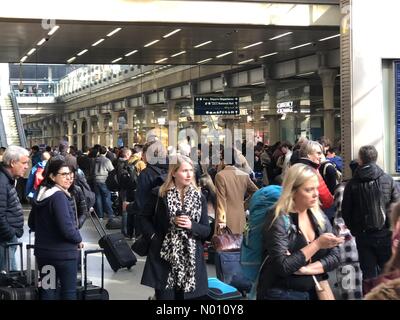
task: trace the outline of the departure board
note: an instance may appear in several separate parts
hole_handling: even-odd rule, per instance
[[[397,154],[396,161],[396,172],[400,172],[400,61],[396,61],[395,64],[395,108],[396,116],[395,120],[396,124],[396,156]]]
[[[194,115],[240,115],[239,102],[239,97],[194,97]]]

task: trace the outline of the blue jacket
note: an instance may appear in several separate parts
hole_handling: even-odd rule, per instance
[[[34,189],[34,184],[35,180],[36,172],[38,168],[45,168],[47,161],[45,160],[38,163],[32,168],[27,181],[25,189],[25,194],[27,197],[32,199],[34,197],[37,190]]]
[[[35,232],[35,256],[39,258],[59,260],[78,259],[78,245],[82,240],[81,236],[78,229],[75,210],[70,204],[69,198],[66,193],[62,191],[56,186],[51,188],[41,187],[38,194],[37,199],[34,200],[28,221],[28,225],[31,230]]]

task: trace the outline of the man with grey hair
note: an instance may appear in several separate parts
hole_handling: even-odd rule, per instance
[[[23,234],[23,227],[24,221],[23,210],[15,188],[15,180],[23,176],[28,168],[29,160],[29,152],[24,148],[17,146],[9,146],[6,150],[3,156],[3,161],[0,165],[0,271],[6,269],[5,248],[5,244],[13,242],[17,242],[17,238],[20,238]],[[12,247],[10,250],[10,265],[12,271],[16,269],[15,253],[16,247]]]

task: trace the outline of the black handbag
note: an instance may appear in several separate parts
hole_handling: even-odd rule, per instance
[[[142,235],[140,235],[133,243],[131,247],[132,250],[140,256],[146,256],[148,255],[151,242],[151,240],[147,239]]]

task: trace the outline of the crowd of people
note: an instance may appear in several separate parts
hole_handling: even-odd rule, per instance
[[[41,299],[76,299],[76,282],[78,271],[79,250],[84,247],[80,229],[93,208],[105,225],[118,221],[122,232],[128,239],[143,237],[148,241],[149,247],[141,283],[154,289],[156,299],[200,299],[207,294],[207,271],[204,250],[206,241],[226,228],[234,234],[243,234],[257,243],[250,246],[244,239],[242,250],[251,250],[259,249],[251,269],[243,264],[243,275],[248,277],[253,285],[251,298],[273,300],[302,300],[319,299],[318,291],[328,283],[329,276],[336,272],[339,281],[345,281],[346,267],[354,268],[353,285],[344,288],[341,297],[346,299],[382,299],[399,298],[400,276],[400,214],[399,191],[395,181],[377,165],[378,154],[374,146],[364,146],[359,150],[358,158],[350,163],[353,175],[348,181],[343,181],[343,163],[338,150],[324,137],[315,142],[301,137],[294,146],[286,140],[269,146],[258,143],[254,149],[254,166],[247,162],[245,149],[198,145],[176,151],[163,146],[159,140],[153,139],[142,145],[109,149],[98,145],[78,151],[63,140],[57,149],[32,147],[30,152],[20,147],[11,146],[3,150],[0,171],[0,248],[0,270],[16,269],[13,250],[6,261],[5,244],[17,241],[23,234],[23,213],[21,202],[27,201],[31,207],[27,226],[35,233],[34,251],[42,278],[46,275],[46,266],[53,265],[56,275],[56,285],[40,289]],[[257,228],[251,227],[256,215],[260,216]],[[257,234],[252,238],[248,236],[256,230]],[[209,149],[206,156],[201,152]]]

